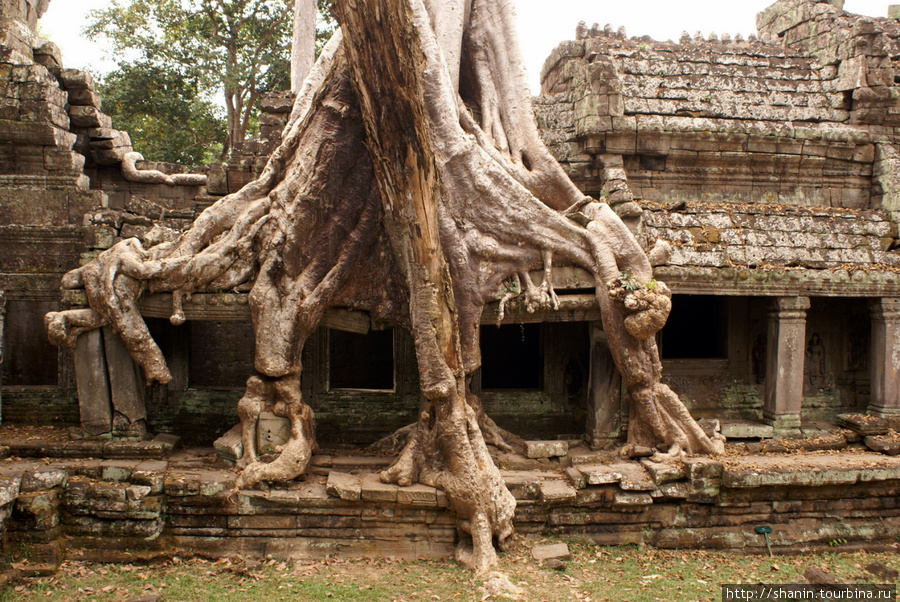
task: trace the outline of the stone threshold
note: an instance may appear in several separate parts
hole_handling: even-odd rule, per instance
[[[168,457],[178,446],[180,437],[169,434],[160,434],[148,440],[115,439],[100,437],[73,439],[66,436],[29,436],[11,435],[3,433],[0,437],[0,447],[7,449],[6,455],[22,458],[94,458],[117,459],[160,459]]]

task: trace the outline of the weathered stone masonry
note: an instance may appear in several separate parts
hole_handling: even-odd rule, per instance
[[[849,15],[833,4],[800,0],[776,3],[759,17],[759,40],[683,38],[677,43],[628,38],[610,30],[579,28],[576,41],[563,43],[548,60],[536,108],[548,143],[579,187],[610,202],[648,245],[659,238],[672,246],[671,258],[655,271],[676,293],[673,318],[660,337],[668,381],[698,415],[723,420],[726,434],[793,434],[807,422],[854,410],[893,415],[900,404],[891,351],[899,326],[890,307],[900,291],[895,214],[897,168],[894,67],[897,21]],[[4,239],[0,286],[7,298],[3,383],[5,420],[14,422],[55,421],[90,424],[93,432],[139,433],[146,419],[152,430],[176,432],[205,444],[236,422],[235,403],[252,368],[252,338],[244,290],[197,296],[188,304],[186,326],[170,326],[167,299],[147,297],[143,309],[174,370],[173,383],[144,391],[107,332],[79,344],[103,349],[104,366],[92,368],[111,386],[94,406],[78,408],[71,355],[45,344],[39,315],[56,308],[59,275],[125,237],[164,238],[190,224],[197,212],[252,179],[277,141],[291,102],[290,95],[274,96],[264,106],[262,137],[235,151],[228,165],[208,168],[205,186],[177,166],[135,162],[128,135],[113,128],[87,75],[62,68],[56,49],[32,33],[41,3],[8,0],[3,5],[8,93],[0,129],[5,132],[0,234]],[[627,426],[586,275],[570,270],[555,273],[563,305],[561,312],[506,315],[506,330],[493,330],[494,308],[484,314],[485,366],[474,385],[499,423],[528,436],[584,435],[597,447],[619,437]],[[408,339],[398,332],[374,349],[352,337],[379,328],[365,316],[346,312],[331,315],[306,348],[304,394],[315,408],[324,442],[369,442],[414,419],[418,380]],[[388,385],[339,386],[337,347],[346,353],[386,355]],[[502,366],[503,351],[520,342],[522,351]],[[118,363],[128,385],[110,373]],[[223,362],[204,362],[213,348]],[[703,318],[702,337],[691,325]],[[529,373],[530,379],[510,379],[516,372]]]
[[[543,93],[535,104],[546,140],[573,179],[588,193],[604,195],[648,245],[659,239],[672,245],[671,259],[654,272],[674,290],[673,314],[660,339],[667,379],[696,414],[724,418],[723,431],[732,436],[797,433],[802,420],[831,419],[842,411],[866,411],[885,416],[897,413],[896,368],[887,355],[899,331],[889,308],[899,294],[896,191],[898,90],[895,78],[898,21],[844,13],[840,1],[783,0],[772,5],[757,17],[760,38],[682,36],[678,43],[626,37],[623,32],[580,26],[575,41],[560,44],[543,67]],[[672,339],[688,333],[708,337],[707,345],[686,346]],[[768,424],[774,431],[733,423],[741,418]]]
[[[176,455],[167,460],[143,459],[24,461],[0,468],[0,513],[7,526],[5,541],[10,554],[27,551],[33,570],[54,565],[77,549],[80,558],[107,561],[133,561],[170,553],[200,553],[212,556],[303,558],[333,554],[391,556],[413,558],[451,556],[455,539],[455,518],[442,491],[426,486],[401,487],[382,483],[375,472],[386,465],[386,458],[366,457],[316,456],[307,481],[265,491],[233,490],[235,473],[212,468],[208,459]],[[900,460],[873,453],[848,453],[815,459],[751,456],[723,462],[702,458],[667,464],[614,461],[582,453],[565,458],[570,467],[561,472],[559,464],[548,464],[544,470],[504,470],[506,484],[517,500],[516,530],[525,534],[580,535],[603,545],[644,543],[670,549],[711,548],[765,552],[765,541],[752,528],[762,523],[773,526],[772,545],[778,551],[797,551],[844,539],[846,547],[889,548],[900,529],[900,510],[897,505],[900,482]]]

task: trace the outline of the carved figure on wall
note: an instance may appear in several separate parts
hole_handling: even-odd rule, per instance
[[[805,364],[805,381],[807,392],[814,395],[818,391],[826,387],[826,350],[819,333],[813,333],[809,338],[806,349]]]
[[[661,365],[653,335],[663,326],[671,306],[667,286],[653,280],[647,256],[610,206],[580,194],[546,149],[538,136],[513,26],[512,3],[506,0],[337,0],[335,9],[341,26],[302,87],[282,140],[259,179],[212,205],[178,239],[146,248],[136,239],[124,240],[63,279],[64,288],[84,288],[92,309],[47,315],[51,341],[71,344],[82,331],[111,323],[149,379],[165,383],[172,377],[140,314],[137,301],[144,292],[172,292],[172,323],[184,322],[182,303],[191,293],[251,286],[250,303],[256,339],[255,371],[239,407],[245,437],[266,408],[290,420],[290,437],[272,463],[258,461],[254,442],[246,447],[239,487],[292,479],[305,472],[315,444],[312,412],[300,394],[301,350],[328,307],[340,306],[370,312],[374,319],[408,329],[414,339],[423,399],[416,431],[382,479],[404,485],[419,482],[444,489],[456,513],[461,537],[458,559],[480,570],[495,564],[494,538],[502,546],[513,532],[514,502],[488,452],[488,443],[508,450],[507,435],[486,414],[469,388],[469,378],[480,365],[478,324],[485,304],[505,295],[519,297],[527,310],[556,306],[551,266],[581,266],[593,275],[605,333],[630,397],[629,444],[659,446],[670,453],[719,451],[722,442],[710,440],[670,389],[660,383]],[[533,285],[528,271],[543,270],[543,283]]]

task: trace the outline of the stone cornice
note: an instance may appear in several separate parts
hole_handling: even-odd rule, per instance
[[[900,274],[895,271],[880,270],[876,267],[853,271],[839,270],[767,269],[731,268],[686,268],[671,266],[655,267],[654,277],[665,282],[675,294],[690,294],[744,296],[817,296],[840,297],[891,297],[900,296]]]

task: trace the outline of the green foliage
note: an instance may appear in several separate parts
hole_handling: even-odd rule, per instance
[[[657,281],[655,279],[651,279],[642,285],[630,272],[628,269],[620,271],[616,279],[621,287],[628,293],[632,293],[643,287],[650,291],[654,291],[657,285]]]
[[[509,278],[502,283],[500,291],[497,297],[499,299],[507,294],[511,293],[517,295],[522,292],[521,290],[519,281],[515,278]]]
[[[641,285],[627,269],[618,273],[617,280],[622,288],[629,293],[633,292],[639,289]]]
[[[91,11],[85,34],[92,39],[109,41],[114,55],[122,57],[118,70],[105,79],[104,96],[113,99],[105,105],[118,128],[128,129],[117,120],[121,118],[139,126],[142,135],[149,135],[156,140],[147,144],[154,149],[169,145],[166,156],[197,156],[194,151],[179,145],[193,146],[210,135],[213,123],[221,120],[212,106],[212,99],[224,97],[226,137],[213,136],[207,154],[220,147],[223,155],[248,136],[257,117],[259,97],[268,92],[290,89],[290,52],[293,22],[293,0],[113,0],[107,8]],[[180,92],[172,86],[178,78],[186,81],[182,90],[187,95],[180,99],[149,99],[155,96]],[[143,94],[149,101],[139,103],[149,109],[139,117],[137,109],[121,112],[125,104],[139,99]],[[116,94],[111,86],[135,75],[138,81],[127,85],[128,90]],[[321,20],[323,41],[334,27],[334,22],[327,17]],[[181,111],[187,107],[200,113],[193,122],[184,121]],[[189,131],[176,136],[171,135],[180,125]],[[319,0],[320,11],[328,8],[329,0]],[[140,136],[134,131],[133,141],[140,147]],[[165,82],[164,93],[154,86]],[[151,133],[162,124],[169,126]]]
[[[189,77],[185,77],[175,71],[145,62],[121,63],[119,68],[103,77],[98,86],[105,112],[113,117],[115,127],[129,132],[135,149],[148,160],[173,162],[188,165],[198,165],[216,161],[220,155],[227,135],[226,124],[222,108],[201,96],[199,85]]]

